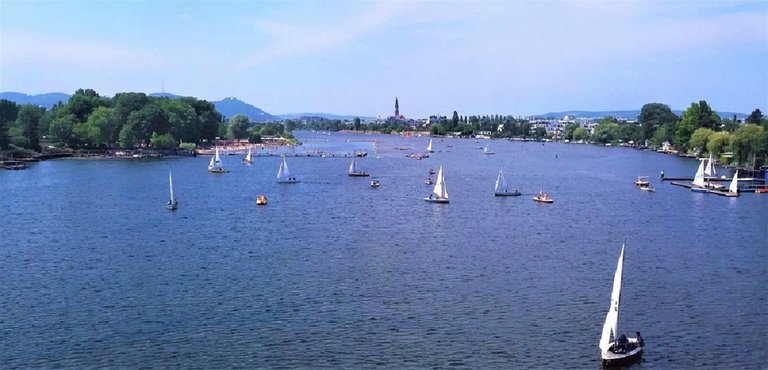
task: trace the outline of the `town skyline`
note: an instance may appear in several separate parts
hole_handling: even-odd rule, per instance
[[[56,92],[71,94],[79,88],[90,88],[107,97],[123,91],[153,92],[166,91],[212,101],[234,97],[273,114],[320,112],[367,116],[391,115],[395,96],[400,100],[402,116],[416,118],[458,112],[462,115],[504,114],[533,115],[566,110],[612,111],[637,109],[650,102],[664,103],[676,110],[685,110],[691,103],[705,100],[717,111],[747,113],[755,109],[768,110],[768,3],[757,1],[728,2],[588,2],[584,1],[508,2],[483,1],[479,2],[304,2],[97,2],[93,1],[25,2],[12,0],[1,2],[0,90],[37,94]]]

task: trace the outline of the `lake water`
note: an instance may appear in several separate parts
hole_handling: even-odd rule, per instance
[[[600,368],[598,341],[608,305],[613,275],[621,244],[627,243],[620,331],[642,331],[647,345],[643,360],[632,369],[714,368],[766,368],[768,362],[768,195],[744,194],[736,199],[697,193],[657,181],[661,169],[668,176],[693,176],[698,162],[635,149],[566,144],[455,139],[435,140],[436,153],[424,160],[406,158],[405,153],[424,151],[428,138],[343,134],[322,135],[298,132],[305,145],[295,152],[319,150],[337,154],[333,157],[288,157],[288,165],[301,184],[281,185],[274,183],[280,157],[256,157],[254,165],[244,166],[236,156],[223,157],[230,174],[208,175],[206,157],[145,161],[56,160],[38,163],[23,171],[0,171],[0,368],[573,368]],[[423,184],[429,169],[443,165],[451,203],[443,206],[422,201],[432,188]],[[382,182],[380,189],[369,188],[369,178],[351,178],[345,175],[351,159],[342,153],[366,149],[370,154],[357,162]],[[502,164],[509,183],[524,194],[519,197],[493,197],[493,184]],[[182,207],[176,213],[165,210],[169,169]],[[637,175],[650,175],[657,192],[642,192],[632,184]],[[537,204],[530,199],[542,189],[552,195],[555,204]],[[497,154],[484,156],[479,148],[488,142]],[[255,206],[258,193],[268,196],[268,206]]]

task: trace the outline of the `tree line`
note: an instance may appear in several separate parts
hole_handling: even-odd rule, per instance
[[[66,103],[62,102],[48,109],[32,105],[17,105],[14,101],[0,99],[0,150],[7,156],[23,156],[43,151],[41,141],[48,142],[57,148],[93,149],[150,147],[160,149],[174,149],[180,147],[191,150],[198,144],[220,138],[260,140],[261,135],[286,135],[283,125],[274,123],[253,126],[246,116],[239,115],[225,121],[212,103],[192,97],[170,98],[149,96],[143,93],[130,92],[118,93],[113,98],[101,96],[91,89],[78,89]]]

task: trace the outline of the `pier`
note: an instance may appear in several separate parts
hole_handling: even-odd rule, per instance
[[[727,191],[723,191],[714,189],[706,188],[707,189],[702,189],[704,193],[711,193],[716,194],[721,196],[732,197],[738,197],[740,193],[732,193]],[[684,187],[690,189],[691,189],[695,186],[691,185],[693,184],[674,181],[672,181],[671,184],[677,186]],[[741,190],[738,191],[741,192]]]

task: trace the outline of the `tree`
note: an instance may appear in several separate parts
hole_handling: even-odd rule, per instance
[[[169,149],[173,149],[177,147],[176,140],[171,133],[160,135],[154,132],[153,133],[150,139],[150,142],[152,146],[158,149],[163,149],[167,150]]]
[[[618,139],[619,135],[619,126],[615,118],[611,117],[608,117],[601,119],[594,129],[594,130],[591,136],[593,141],[600,143],[607,143],[612,142]]]
[[[569,140],[573,140],[573,135],[576,129],[580,127],[578,123],[572,123],[568,125],[567,125],[563,131],[563,139]]]
[[[15,122],[18,116],[19,107],[16,103],[5,99],[0,99],[0,149],[9,149],[10,137],[8,131],[11,124]]]
[[[696,120],[696,128],[702,127],[711,129],[715,131],[720,130],[720,119],[719,115],[710,108],[706,101],[702,100],[698,102],[698,110]]]
[[[90,114],[86,123],[88,127],[89,139],[93,145],[104,145],[108,146],[114,142],[118,138],[119,132],[119,125],[115,118],[115,109],[101,106],[97,108]]]
[[[354,117],[353,122],[353,127],[355,131],[356,131],[360,130],[361,126],[361,121],[359,117]],[[286,130],[288,131],[292,131],[293,130],[288,130],[286,126]],[[286,125],[287,127],[287,124]]]
[[[457,111],[453,111],[453,115],[451,121],[452,127],[457,127],[460,121],[459,118]]]
[[[436,135],[440,136],[445,135],[445,129],[442,125],[438,124],[433,124],[435,125],[431,125],[430,130],[430,134],[432,135]]]
[[[248,138],[249,134],[250,122],[247,116],[238,114],[230,119],[227,131],[227,137],[231,139],[241,139]]]
[[[170,133],[174,138],[179,139],[185,142],[196,142],[202,138],[201,133],[202,125],[198,116],[194,108],[184,101],[177,99],[162,99],[158,101],[165,114],[170,127]]]
[[[692,134],[688,144],[690,148],[697,149],[702,151],[706,149],[709,138],[714,132],[714,131],[708,128],[701,127],[695,130]]]
[[[726,147],[730,144],[730,137],[731,135],[727,132],[713,132],[709,137],[706,148],[708,152],[713,154],[713,156],[717,157],[724,152]]]
[[[731,137],[731,143],[730,143],[734,159],[738,164],[745,165],[751,162],[761,150],[763,147],[764,128],[760,126],[752,124],[746,124],[737,129]]]
[[[134,136],[138,143],[146,143],[150,140],[152,133],[164,134],[170,132],[170,125],[165,113],[158,103],[152,102],[141,109],[130,113],[128,117],[128,122],[126,126],[130,125],[134,132]]]
[[[762,124],[763,116],[762,111],[761,113],[760,109],[756,109],[747,117],[745,122],[753,124],[758,125]]]
[[[109,104],[108,100],[101,97],[92,89],[78,89],[70,98],[68,102],[70,113],[74,114],[77,122],[85,122],[93,110],[100,106],[108,106]]]
[[[583,140],[587,139],[588,133],[586,129],[579,127],[573,131],[573,140],[576,141]]]
[[[75,124],[75,116],[71,114],[62,115],[53,119],[50,126],[49,131],[49,135],[57,140],[58,142],[63,143],[70,145],[73,143],[73,138],[72,134]]]
[[[20,107],[16,121],[16,125],[22,128],[22,133],[24,137],[26,137],[29,142],[29,148],[39,152],[41,149],[39,142],[39,122],[45,110],[37,106],[28,104]]]
[[[120,131],[119,136],[119,144],[121,148],[127,149],[135,147],[139,142],[138,138],[136,136],[135,130],[132,123],[124,125]]]
[[[642,140],[652,139],[656,131],[664,124],[677,122],[678,118],[671,110],[669,106],[661,103],[648,103],[643,106],[638,117],[638,122],[642,128]]]

